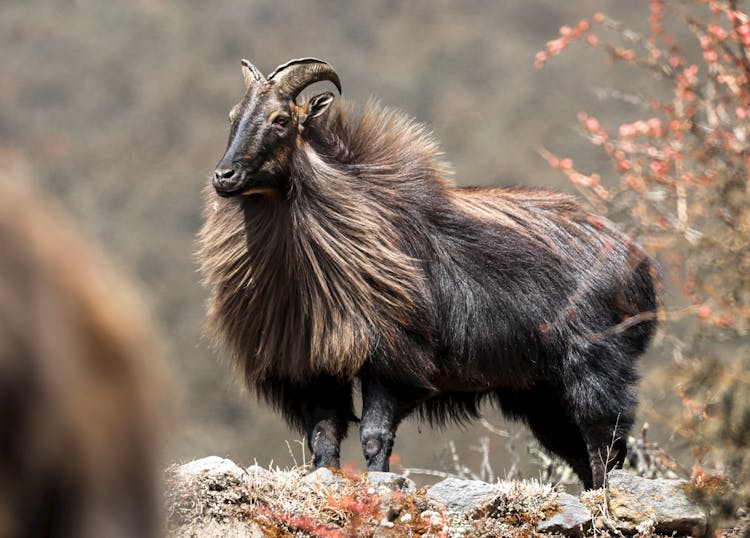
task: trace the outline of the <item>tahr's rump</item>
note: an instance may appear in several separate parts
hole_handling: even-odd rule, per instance
[[[648,344],[656,324],[655,270],[647,254],[605,219],[591,215],[571,196],[541,190],[498,188],[457,188],[431,134],[403,114],[370,102],[360,114],[335,100],[329,91],[296,104],[301,91],[314,82],[330,81],[341,91],[339,77],[329,64],[312,58],[288,61],[267,77],[243,59],[247,92],[230,113],[231,131],[227,149],[205,191],[206,203],[198,253],[209,294],[208,331],[233,357],[244,378],[293,425],[306,432],[316,465],[338,466],[340,443],[353,416],[352,389],[359,382],[363,399],[360,435],[369,470],[386,470],[398,423],[413,412],[435,424],[478,417],[481,400],[494,399],[507,417],[524,420],[542,444],[571,464],[587,488],[603,485],[605,470],[624,461],[626,436],[633,423],[636,404],[634,362]]]

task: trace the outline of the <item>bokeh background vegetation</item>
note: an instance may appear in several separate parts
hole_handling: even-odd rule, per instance
[[[250,396],[201,336],[205,292],[200,286],[194,258],[194,236],[200,224],[200,191],[224,148],[228,130],[226,115],[243,91],[239,60],[244,56],[266,72],[292,57],[315,56],[331,62],[340,74],[346,99],[362,104],[371,96],[403,110],[433,128],[462,185],[523,185],[572,191],[571,184],[539,155],[540,146],[576,158],[576,165],[586,170],[611,169],[607,159],[576,132],[576,114],[581,110],[596,112],[601,122],[622,123],[634,109],[626,100],[605,99],[612,87],[656,97],[669,95],[669,85],[624,67],[609,66],[590,51],[564,55],[542,71],[533,68],[534,54],[566,24],[601,10],[637,29],[647,30],[647,3],[612,0],[400,1],[389,0],[296,2],[288,0],[225,0],[210,2],[191,0],[6,0],[0,3],[0,165],[19,181],[29,182],[61,199],[89,233],[140,286],[155,311],[171,353],[171,367],[178,405],[168,451],[170,459],[183,460],[210,454],[227,455],[239,462],[293,464],[285,442],[289,440],[299,463],[302,459],[297,435],[286,429],[280,418]],[[437,469],[445,464],[447,442],[452,439],[468,465],[480,465],[481,454],[470,449],[486,431],[481,426],[435,431],[407,422],[400,430],[396,446],[402,465]],[[674,391],[663,369],[671,359],[654,350],[642,361],[644,411],[656,410]],[[493,466],[500,476],[512,466],[505,440],[495,436],[488,450]],[[356,435],[351,434],[342,459],[362,467]],[[652,428],[655,438],[668,445],[674,431],[667,422]],[[488,409],[487,419],[505,429],[498,413]],[[523,437],[510,440],[523,453]]]

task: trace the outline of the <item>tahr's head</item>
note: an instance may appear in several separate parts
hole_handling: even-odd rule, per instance
[[[330,64],[314,58],[304,58],[289,61],[275,69],[267,78],[247,60],[242,60],[242,68],[247,90],[242,100],[230,111],[229,118],[231,130],[225,154],[216,166],[213,178],[213,186],[218,194],[225,197],[254,194],[269,194],[281,187],[280,181],[288,175],[292,154],[296,140],[310,120],[326,112],[333,101],[334,93],[326,92],[316,95],[300,105],[295,100],[305,87],[320,81],[331,81],[341,93],[339,77]]]

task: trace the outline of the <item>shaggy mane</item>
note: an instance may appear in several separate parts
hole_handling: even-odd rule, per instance
[[[429,306],[416,304],[424,298],[424,275],[414,259],[406,255],[400,222],[405,218],[395,201],[407,202],[422,195],[451,187],[449,166],[440,159],[437,145],[426,130],[403,115],[370,102],[359,116],[340,103],[325,121],[312,123],[299,141],[294,160],[290,192],[279,198],[244,197],[229,199],[219,198],[209,184],[205,191],[205,223],[199,235],[199,256],[206,285],[211,289],[207,328],[217,343],[227,341],[230,354],[250,382],[260,383],[271,375],[300,382],[313,375],[326,374],[352,379],[376,347],[387,349],[395,344],[398,331],[429,333],[429,329],[413,326],[416,311]]]

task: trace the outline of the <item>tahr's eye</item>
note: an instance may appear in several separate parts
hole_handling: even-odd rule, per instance
[[[289,120],[288,116],[283,115],[279,115],[274,118],[273,123],[275,125],[277,125],[281,127],[284,127],[288,124]]]

